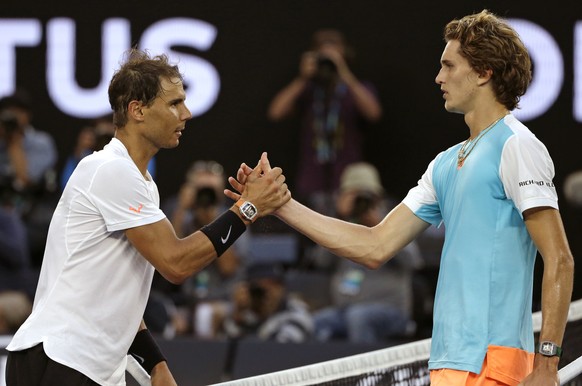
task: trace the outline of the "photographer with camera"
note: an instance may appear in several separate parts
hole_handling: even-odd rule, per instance
[[[171,221],[175,229],[178,236],[186,235],[210,222],[221,211],[227,206],[223,192],[226,179],[222,165],[214,161],[208,161],[200,160],[194,162],[187,172],[185,180],[179,191],[175,208],[171,217]]]
[[[31,102],[23,90],[13,95],[2,97],[0,101],[0,182],[2,193],[3,204],[14,207],[23,217],[30,216],[36,200],[49,190],[54,189],[54,169],[57,159],[57,151],[53,139],[48,133],[37,130],[32,126],[32,119]]]
[[[368,124],[375,123],[381,118],[382,109],[372,83],[360,81],[349,68],[355,54],[341,32],[333,29],[322,29],[314,33],[310,50],[304,53],[301,58],[298,76],[276,94],[268,109],[268,118],[273,121],[281,121],[296,112],[300,120],[300,138],[299,161],[295,191],[299,199],[320,212],[329,213],[332,193],[338,188],[340,175],[347,164],[363,160],[363,132]]]
[[[48,226],[54,205],[52,193],[54,193],[54,168],[57,158],[57,152],[52,138],[48,133],[37,130],[32,126],[32,115],[30,98],[22,89],[12,95],[0,98],[0,290],[13,290],[22,291],[32,301],[38,277],[38,270],[42,257]]]
[[[333,263],[330,292],[333,305],[314,311],[315,337],[320,341],[339,340],[347,340],[354,343],[376,343],[392,339],[407,339],[415,334],[416,325],[412,317],[413,299],[413,273],[423,262],[418,244],[412,242],[393,259],[377,270],[368,269],[347,259],[339,259],[327,252],[328,261]],[[339,190],[335,200],[336,210],[336,218],[372,227],[381,221],[393,205],[385,195],[377,169],[369,163],[359,162],[347,166],[342,176]]]
[[[297,343],[304,342],[312,336],[313,330],[313,321],[307,305],[302,299],[289,295],[285,283],[283,267],[275,263],[257,262],[249,266],[246,271],[244,280],[236,285],[232,293],[233,308],[223,323],[224,334],[228,337],[234,339],[249,337],[282,343]]]

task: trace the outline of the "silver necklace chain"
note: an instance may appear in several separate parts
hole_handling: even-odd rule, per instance
[[[457,157],[457,169],[460,169],[463,165],[466,159],[476,146],[482,137],[494,127],[503,117],[502,117],[492,122],[488,127],[481,131],[477,137],[473,139],[467,139],[463,144],[459,150]]]

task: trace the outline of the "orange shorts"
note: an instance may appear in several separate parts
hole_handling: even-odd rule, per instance
[[[534,354],[519,349],[508,347],[489,345],[480,374],[476,374],[471,372],[448,369],[442,369],[432,370],[430,373],[431,386],[517,386],[533,369]]]

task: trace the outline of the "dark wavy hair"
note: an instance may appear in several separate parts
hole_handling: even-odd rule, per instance
[[[113,111],[113,122],[116,127],[122,127],[126,125],[128,120],[127,115],[127,111],[129,103],[134,100],[141,101],[145,106],[150,106],[161,91],[161,82],[162,78],[177,78],[182,81],[183,77],[179,70],[178,66],[170,64],[167,55],[164,54],[151,57],[147,52],[134,48],[125,53],[125,60],[121,66],[112,77],[108,90],[109,102]]]
[[[498,101],[511,111],[517,108],[521,97],[526,91],[532,79],[532,66],[529,54],[518,34],[508,23],[486,9],[478,13],[466,16],[460,19],[449,22],[444,29],[444,41],[456,40],[460,42],[460,54],[467,59],[472,68],[481,75],[488,70],[492,70],[492,83],[494,92]]]

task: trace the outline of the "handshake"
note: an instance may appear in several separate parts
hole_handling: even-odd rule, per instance
[[[291,194],[285,181],[286,179],[280,167],[271,167],[266,152],[263,152],[257,165],[254,169],[243,163],[238,170],[235,178],[231,176],[228,180],[233,190],[225,189],[224,194],[231,199],[239,204],[240,211],[244,218],[248,220],[253,220],[258,217],[263,217],[274,212],[290,200]],[[247,205],[244,203],[252,203],[252,209]]]

